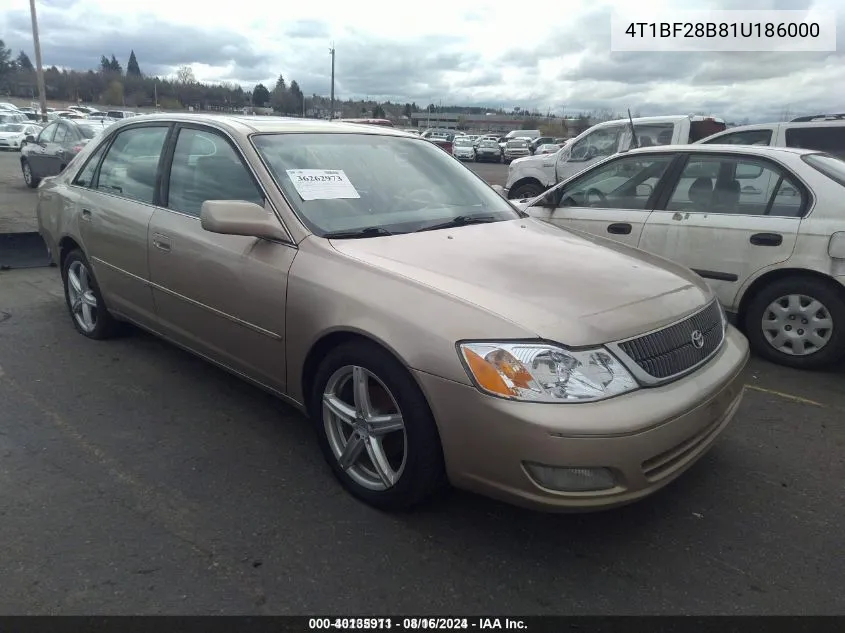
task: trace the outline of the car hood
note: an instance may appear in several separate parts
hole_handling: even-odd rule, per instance
[[[706,304],[713,296],[705,281],[687,269],[664,259],[603,238],[575,234],[538,220],[527,218],[509,221],[385,237],[330,241],[340,253],[429,288],[431,292],[451,295],[535,333],[539,337],[574,346],[599,344],[634,336],[676,321]]]
[[[24,137],[24,133],[20,132],[10,132],[0,131],[0,138],[11,138]]]

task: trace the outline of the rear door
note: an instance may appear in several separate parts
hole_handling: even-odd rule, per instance
[[[622,155],[572,180],[556,192],[557,208],[530,207],[527,211],[533,216],[563,228],[577,230],[608,238],[633,246],[638,246],[647,219],[659,194],[661,178],[677,155],[673,153]]]
[[[801,220],[809,205],[809,194],[797,178],[780,164],[755,156],[736,153],[688,153],[684,162],[673,170],[673,184],[667,187],[647,221],[640,243],[640,248],[683,264],[707,279],[727,309],[735,309],[739,290],[747,279],[762,270],[788,260],[794,249]]]
[[[35,143],[28,146],[26,158],[35,177],[40,178],[49,174],[47,172],[49,164],[46,154],[48,148],[52,142],[59,124],[56,121],[43,128],[36,138]]]

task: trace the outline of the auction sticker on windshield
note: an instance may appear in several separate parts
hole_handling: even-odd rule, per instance
[[[285,170],[303,201],[335,199],[357,199],[361,197],[348,178],[343,170],[297,169]]]

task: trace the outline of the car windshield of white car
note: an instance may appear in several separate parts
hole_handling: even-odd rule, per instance
[[[459,146],[470,146],[472,145],[472,141],[473,140],[460,137],[456,137],[454,141],[454,145]]]
[[[523,140],[516,140],[514,141],[508,141],[507,146],[509,148],[528,148],[528,143]]]
[[[288,201],[305,224],[316,234],[355,232],[365,228],[380,228],[391,234],[410,232],[450,221],[457,217],[484,216],[498,222],[522,217],[511,205],[473,173],[437,146],[420,139],[374,134],[254,134],[252,141]]]
[[[20,133],[24,132],[25,126],[20,124],[4,124],[0,126],[0,132],[5,132]]]

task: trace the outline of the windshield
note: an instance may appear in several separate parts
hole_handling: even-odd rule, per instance
[[[507,147],[512,148],[524,148],[528,147],[528,142],[524,140],[512,140],[507,142]]]
[[[310,134],[260,134],[252,137],[252,142],[300,219],[317,235],[342,231],[354,231],[373,227],[394,233],[408,232],[449,221],[459,216],[469,217],[482,216],[498,221],[522,217],[510,204],[468,169],[437,147],[423,140],[385,135],[314,133]]]
[[[4,124],[0,126],[0,131],[5,132],[15,132],[17,133],[24,132],[26,126],[19,124]]]
[[[839,184],[845,187],[845,161],[831,155],[819,153],[815,153],[802,156],[802,159],[818,171],[830,178]]]
[[[499,146],[497,142],[492,140],[484,140],[479,143],[479,147],[482,147],[499,149]]]
[[[472,144],[472,140],[465,137],[456,137],[454,141],[454,144],[458,146],[471,146]]]

